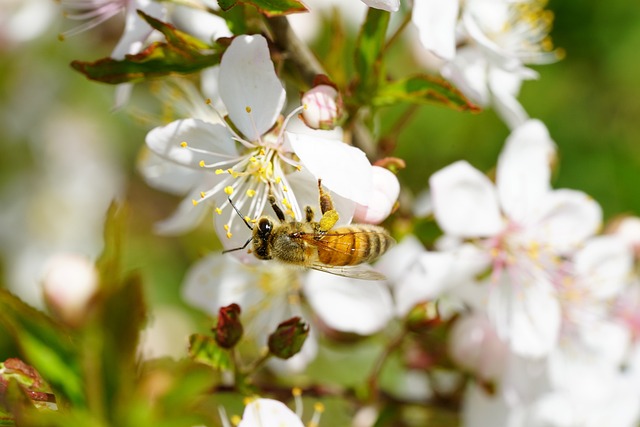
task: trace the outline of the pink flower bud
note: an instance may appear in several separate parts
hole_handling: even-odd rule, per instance
[[[312,88],[302,96],[302,103],[305,108],[302,113],[302,118],[306,125],[313,129],[330,130],[334,129],[337,125],[342,114],[342,99],[338,91],[333,86],[322,84]]]
[[[481,380],[496,380],[505,367],[508,354],[508,346],[497,335],[488,318],[484,315],[474,314],[457,320],[451,331],[449,346],[449,351],[452,358],[458,365],[477,375]]]
[[[43,288],[45,300],[53,315],[70,326],[79,326],[84,320],[89,307],[90,300],[95,294],[98,288],[98,273],[93,264],[86,257],[75,254],[62,254],[53,256],[49,261],[43,280]]]
[[[384,168],[377,166],[372,166],[372,173],[373,189],[368,205],[357,205],[354,215],[354,222],[376,224],[378,224],[385,220],[392,211],[400,192],[400,186],[396,175]]]

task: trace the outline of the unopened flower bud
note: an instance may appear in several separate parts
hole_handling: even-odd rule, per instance
[[[271,354],[282,359],[287,359],[298,353],[301,349],[309,333],[309,326],[298,317],[294,317],[279,324],[276,330],[268,337],[268,347]]]
[[[218,321],[215,330],[215,339],[219,346],[225,348],[229,349],[235,346],[243,335],[243,327],[239,319],[239,316],[241,312],[240,306],[235,303],[219,309]]]
[[[98,273],[93,263],[83,256],[75,254],[61,254],[53,257],[49,260],[48,267],[43,279],[43,288],[45,301],[54,316],[70,326],[78,326],[84,322],[89,307],[90,301],[97,291],[99,282]]]
[[[330,130],[334,129],[338,124],[341,117],[343,108],[342,99],[338,91],[333,86],[322,84],[312,88],[302,96],[302,103],[304,107],[302,114],[302,118],[306,125],[313,129]]]
[[[420,333],[429,330],[440,323],[440,318],[437,305],[435,301],[426,301],[416,305],[410,310],[405,319],[405,326],[410,332]]]

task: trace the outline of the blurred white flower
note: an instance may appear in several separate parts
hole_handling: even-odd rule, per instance
[[[542,64],[557,61],[561,55],[561,51],[554,51],[549,34],[553,19],[553,12],[543,9],[547,1],[531,0],[477,0],[461,1],[415,0],[412,20],[418,30],[420,40],[425,48],[446,61],[441,70],[442,75],[451,80],[473,101],[483,106],[492,105],[512,129],[526,122],[528,115],[516,99],[522,81],[537,78],[537,73],[525,67],[526,64]]]
[[[246,406],[241,420],[237,427],[305,427],[299,416],[281,402],[270,399],[257,399],[252,401]]]
[[[315,271],[308,272],[271,261],[248,265],[240,262],[232,257],[219,254],[212,254],[195,263],[188,272],[183,283],[183,298],[190,304],[203,310],[213,316],[217,316],[219,308],[234,303],[242,308],[241,318],[247,336],[252,338],[260,346],[266,345],[266,338],[283,321],[296,316],[312,321],[314,317],[301,303],[302,295],[323,324],[337,331],[369,335],[383,329],[392,317],[392,299],[383,282],[364,282]],[[282,363],[276,363],[294,371],[302,370],[315,356],[317,351],[315,330],[312,326],[311,332],[300,353]]]
[[[343,222],[350,222],[356,203],[367,204],[371,193],[373,168],[362,151],[339,141],[326,138],[323,133],[295,133],[285,131],[289,119],[303,107],[294,110],[283,123],[277,122],[285,100],[285,92],[276,74],[270,58],[266,40],[261,36],[241,36],[235,38],[223,56],[220,67],[218,89],[230,119],[243,136],[238,134],[222,120],[205,121],[197,119],[179,120],[153,130],[147,135],[146,144],[158,157],[201,171],[199,177],[191,182],[195,175],[185,176],[184,188],[189,188],[191,198],[182,204],[180,212],[186,214],[175,217],[171,227],[165,227],[165,231],[183,231],[196,225],[193,220],[200,208],[201,202],[212,201],[218,215],[215,222],[217,232],[226,248],[240,247],[246,240],[245,223],[230,206],[229,197],[246,218],[253,221],[263,213],[270,191],[289,217],[299,220],[304,217],[302,200],[306,199],[307,205],[316,206],[318,198],[317,179],[331,192]]]
[[[0,50],[13,47],[37,38],[49,28],[54,19],[56,10],[54,2],[47,0],[3,0],[0,4]]]
[[[560,305],[554,284],[560,257],[570,254],[599,228],[602,214],[599,206],[585,194],[571,190],[551,190],[549,182],[551,172],[550,163],[555,155],[555,148],[544,125],[538,121],[530,121],[513,131],[508,139],[498,161],[496,183],[495,187],[486,176],[463,161],[455,163],[434,174],[429,181],[436,220],[446,235],[459,239],[476,239],[475,244],[491,257],[491,276],[485,284],[488,293],[486,302],[482,302],[500,337],[509,343],[513,351],[523,355],[538,356],[546,354],[555,347],[560,329],[561,317]]]

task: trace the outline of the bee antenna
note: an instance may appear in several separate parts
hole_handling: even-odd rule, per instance
[[[231,205],[240,218],[241,218],[247,227],[251,230],[253,230],[253,227],[252,227],[241,213],[234,203],[232,201],[230,197],[229,196],[228,200]],[[240,249],[244,249],[248,243],[248,242],[241,248],[237,248]]]
[[[229,249],[222,251],[222,255],[223,254],[236,251],[245,249],[251,241],[253,239],[250,237],[245,243],[243,246],[231,249]]]

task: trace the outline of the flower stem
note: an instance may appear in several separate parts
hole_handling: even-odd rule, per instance
[[[379,380],[380,374],[387,360],[392,353],[400,347],[406,337],[407,331],[403,329],[398,335],[387,344],[375,362],[371,371],[368,377],[367,382],[369,393],[368,397],[370,401],[374,401],[379,391]]]

